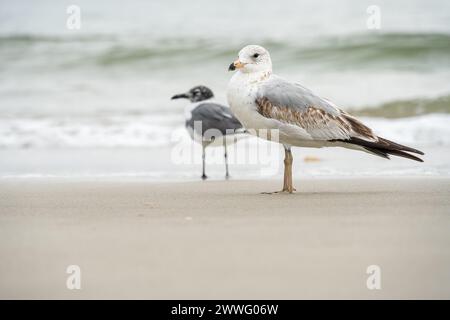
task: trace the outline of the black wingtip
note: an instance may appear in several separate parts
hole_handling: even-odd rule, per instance
[[[402,157],[419,162],[424,162],[424,160],[420,158],[410,154],[406,152],[398,151],[390,151],[389,153],[396,156]]]
[[[421,155],[425,155],[424,152],[421,151],[410,147],[399,144],[384,138],[378,137],[379,141],[384,144],[387,144],[387,148],[391,148],[395,150],[400,150],[408,152],[410,152]],[[385,148],[386,148],[386,146],[382,146]]]
[[[389,155],[401,157],[420,162],[425,162],[422,159],[409,153],[416,153],[414,154],[425,155],[422,151],[402,145],[380,137],[378,137],[378,141],[369,141],[358,138],[353,137],[347,140],[331,140],[334,141],[338,141],[360,146],[362,147],[371,153],[378,156],[389,159]]]

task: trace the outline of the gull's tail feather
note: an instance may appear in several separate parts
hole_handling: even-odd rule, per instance
[[[249,133],[246,128],[240,127],[242,128],[235,129],[232,134],[247,134]]]
[[[407,158],[415,161],[424,162],[420,158],[410,154],[411,153],[415,153],[421,155],[425,155],[422,151],[402,145],[380,137],[378,137],[378,141],[369,141],[358,138],[352,137],[351,139],[343,141],[344,142],[360,146],[367,150],[369,152],[378,156],[389,159],[389,155]]]
[[[390,159],[389,155],[392,155],[409,159],[420,162],[423,162],[423,160],[415,156],[403,151],[398,150],[394,150],[378,149],[368,147],[364,147],[364,149],[365,149],[371,153],[387,159]]]

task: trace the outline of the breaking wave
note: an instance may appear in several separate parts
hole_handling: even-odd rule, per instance
[[[156,147],[169,145],[174,142],[174,136],[180,136],[180,131],[184,132],[183,125],[183,119],[177,116],[169,117],[164,117],[145,115],[138,116],[134,115],[124,115],[122,116],[91,118],[38,118],[6,118],[0,119],[0,148],[101,148],[124,147]],[[377,134],[397,142],[433,146],[450,145],[450,114],[429,114],[412,117],[393,119],[363,117],[362,120],[374,129]]]
[[[0,36],[0,56],[4,60],[36,59],[36,63],[40,62],[39,55],[53,56],[52,65],[78,67],[81,60],[84,66],[130,66],[144,61],[150,64],[154,61],[156,66],[163,62],[174,62],[174,64],[164,64],[165,67],[177,67],[181,63],[188,61],[192,64],[225,59],[235,55],[236,49],[242,46],[239,40],[231,44],[229,40],[206,38],[176,38],[148,39],[143,36],[125,37],[106,35],[70,36],[6,35]],[[297,41],[290,39],[279,40],[267,39],[253,39],[253,41],[268,48],[281,66],[294,64],[304,67],[313,65],[330,67],[334,66],[339,69],[351,66],[360,68],[383,67],[402,69],[426,70],[450,67],[450,35],[439,33],[380,33],[378,34],[356,34],[349,36],[322,37],[315,39]]]

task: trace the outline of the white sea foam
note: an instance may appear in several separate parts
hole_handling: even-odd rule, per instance
[[[450,114],[429,114],[427,115],[396,119],[368,118],[363,118],[364,122],[370,127],[374,129],[377,134],[388,139],[407,144],[417,144],[429,146],[446,146],[450,145]]]
[[[85,118],[12,118],[0,119],[0,147],[4,148],[69,147],[79,148],[100,147],[155,147],[168,144],[174,125],[174,121],[181,120],[177,117],[165,116],[124,116]]]
[[[102,148],[121,147],[150,147],[167,146],[174,142],[174,135],[178,135],[182,132],[183,122],[182,116],[170,115],[166,116],[140,115],[126,115],[124,116],[116,116],[88,118],[6,118],[0,119],[0,148],[89,148],[98,147]],[[416,117],[396,119],[363,118],[364,122],[374,129],[377,134],[391,140],[412,145],[417,144],[428,146],[445,146],[450,145],[450,114],[430,114]]]

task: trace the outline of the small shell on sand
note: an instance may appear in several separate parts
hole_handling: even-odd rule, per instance
[[[304,162],[317,162],[321,161],[321,159],[315,156],[305,156],[304,158]]]

